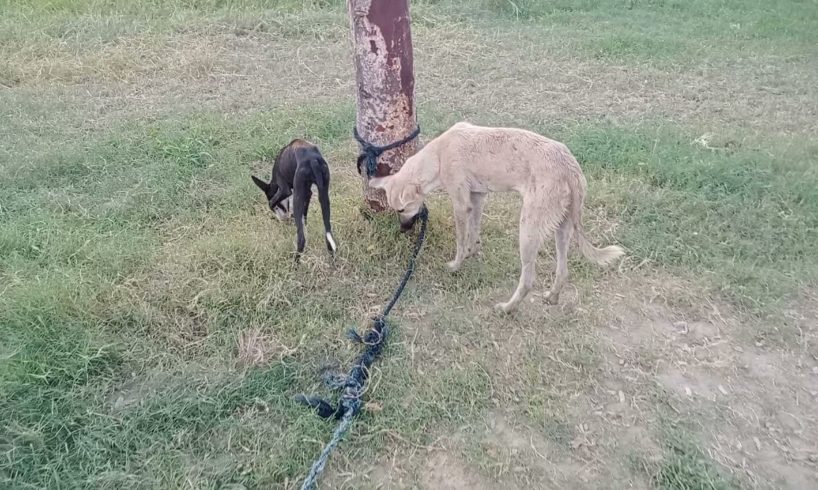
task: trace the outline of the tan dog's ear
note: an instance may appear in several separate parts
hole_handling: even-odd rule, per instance
[[[368,185],[373,188],[380,189],[385,189],[387,184],[389,180],[389,177],[373,177],[368,180]]]
[[[417,200],[421,192],[421,186],[415,183],[405,186],[400,195],[400,201],[402,207]]]

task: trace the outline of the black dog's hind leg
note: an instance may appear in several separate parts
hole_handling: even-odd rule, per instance
[[[337,247],[332,234],[332,230],[330,220],[330,204],[327,186],[325,186],[319,190],[319,201],[321,206],[322,214],[325,230],[325,239],[327,248],[330,253],[334,255]]]
[[[306,240],[304,232],[304,227],[306,219],[306,213],[311,195],[309,188],[311,184],[308,180],[303,178],[299,172],[296,172],[294,185],[293,202],[293,217],[296,225],[297,233],[297,239],[296,262],[298,262],[306,244]]]
[[[311,166],[318,190],[318,197],[321,208],[322,215],[325,231],[325,239],[327,248],[331,255],[335,254],[337,247],[332,233],[329,191],[330,178],[327,164],[323,159],[311,161]]]
[[[304,207],[304,225],[306,229],[306,227],[308,216],[308,212],[312,196],[312,193],[311,188],[308,188],[306,192],[305,202]]]

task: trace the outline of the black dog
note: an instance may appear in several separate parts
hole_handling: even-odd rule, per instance
[[[334,255],[337,247],[331,231],[329,190],[330,174],[328,165],[316,146],[304,140],[295,139],[281,150],[275,160],[272,170],[272,178],[269,184],[251,175],[254,183],[264,192],[271,210],[280,215],[281,210],[286,212],[284,205],[287,199],[292,196],[292,211],[297,229],[297,260],[305,248],[304,227],[308,209],[312,195],[311,186],[316,185],[324,223],[327,249]]]

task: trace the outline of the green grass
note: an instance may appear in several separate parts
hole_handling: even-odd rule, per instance
[[[664,430],[664,439],[665,453],[653,477],[655,484],[662,489],[677,489],[724,490],[736,488],[740,488],[733,479],[725,475],[697,445],[695,439],[686,428],[669,423]]]
[[[572,52],[615,63],[630,63],[669,67],[677,65],[699,66],[728,58],[746,50],[759,54],[782,48],[792,55],[810,55],[811,47],[818,39],[814,26],[818,19],[814,2],[785,2],[772,5],[754,1],[679,1],[649,0],[595,1],[483,0],[467,5],[443,0],[420,3],[440,6],[458,15],[496,26],[511,23],[523,32],[530,31],[546,37],[559,37],[558,43]]]
[[[333,427],[291,403],[294,394],[321,390],[314,380],[326,360],[346,367],[358,350],[341,340],[344,329],[363,324],[387,298],[408,256],[410,237],[399,235],[392,217],[362,218],[351,131],[354,114],[343,1],[173,1],[169,2],[0,0],[0,233],[0,487],[17,488],[218,488],[234,482],[253,488],[292,487],[304,474]],[[436,134],[463,117],[484,124],[525,126],[566,142],[581,162],[589,182],[587,226],[595,241],[622,243],[634,275],[657,273],[687,279],[744,317],[748,336],[765,317],[775,317],[818,278],[818,256],[811,251],[818,238],[818,149],[808,115],[816,92],[805,76],[817,70],[815,2],[557,2],[481,0],[467,6],[445,0],[413,3],[419,114],[425,136]],[[336,476],[405,450],[435,444],[443,435],[467,434],[446,443],[494,482],[503,481],[511,452],[487,456],[479,431],[487,415],[506,407],[546,443],[567,454],[593,412],[572,402],[604,385],[606,358],[597,333],[610,321],[591,299],[579,299],[577,309],[549,310],[530,304],[512,320],[491,315],[490,305],[511,292],[518,266],[513,199],[492,198],[484,227],[484,256],[453,277],[442,270],[454,247],[446,197],[432,198],[430,232],[416,275],[399,305],[393,339],[366,396],[384,409],[364,415],[328,472]],[[318,142],[333,167],[333,221],[341,251],[334,264],[325,257],[317,212],[310,215],[307,255],[300,269],[292,269],[293,229],[273,221],[248,174],[268,175],[270,158],[293,136]],[[663,437],[665,456],[651,483],[664,488],[728,488],[717,467],[702,450],[696,433]],[[668,79],[694,77],[703,70],[700,100],[720,97],[722,87],[734,87],[736,100],[719,107],[723,112],[662,106],[659,114],[639,106],[672,94]],[[571,273],[579,298],[592,298],[616,276],[572,258]],[[237,340],[249,330],[261,332],[266,363],[242,366]],[[607,82],[624,72],[654,80],[653,92],[627,105],[607,105],[640,90]],[[534,464],[511,479],[519,485],[545,484]],[[795,108],[790,119],[754,112],[754,104]],[[405,473],[421,479],[425,464],[410,459]],[[254,80],[254,65],[272,65],[263,80]],[[540,284],[551,279],[544,251]],[[620,457],[612,450],[599,457],[617,466]],[[372,486],[358,473],[349,485]],[[563,84],[550,93],[551,74]]]
[[[751,308],[770,306],[794,291],[790,288],[814,280],[818,271],[811,244],[818,238],[818,195],[815,148],[810,146],[790,146],[771,155],[761,147],[743,147],[732,139],[722,143],[712,142],[704,149],[692,133],[660,125],[658,129],[592,128],[571,136],[568,141],[596,185],[605,188],[612,186],[628,189],[618,197],[624,227],[621,241],[633,255],[706,276],[728,297]]]
[[[193,464],[201,465],[203,481],[230,482],[239,478],[259,484],[291,475],[296,468],[283,465],[249,477],[236,475],[238,463],[244,463],[241,457],[213,458],[212,454],[225,451],[225,440],[240,447],[253,445],[259,436],[280,437],[280,426],[263,422],[262,417],[292,425],[295,411],[285,394],[293,376],[280,366],[222,379],[215,373],[183,373],[165,380],[158,387],[148,388],[126,401],[114,390],[111,401],[103,399],[105,384],[99,380],[122,374],[111,367],[117,364],[115,357],[101,349],[91,353],[81,349],[70,353],[79,362],[62,364],[63,372],[40,376],[32,371],[28,382],[10,383],[3,405],[5,413],[13,414],[4,443],[9,447],[4,464],[4,475],[11,482],[64,487],[135,485],[149,487],[171,484],[181,476],[173,468]],[[277,446],[270,456],[287,454],[302,465],[312,456],[295,442],[291,447]],[[255,418],[254,432],[243,424]],[[107,407],[104,412],[97,411],[100,406]]]

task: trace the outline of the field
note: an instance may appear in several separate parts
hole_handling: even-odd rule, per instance
[[[667,489],[818,488],[818,114],[818,3],[814,0],[471,0],[419,0],[411,3],[418,113],[425,141],[462,119],[485,125],[525,127],[565,142],[579,159],[589,183],[584,226],[596,245],[621,244],[628,252],[623,262],[603,270],[572,254],[570,283],[557,307],[542,300],[553,273],[552,243],[541,252],[537,289],[514,316],[497,315],[491,307],[511,294],[519,272],[516,195],[492,195],[484,216],[483,254],[452,276],[444,268],[455,252],[450,204],[444,195],[430,199],[430,233],[415,276],[395,311],[389,347],[373,372],[366,409],[327,467],[321,488],[662,488]],[[413,237],[399,234],[394,216],[362,217],[353,128],[355,88],[345,4],[337,0],[0,0],[0,488],[297,488],[335,426],[292,402],[297,393],[325,393],[317,377],[322,365],[348,366],[360,349],[344,339],[345,329],[363,326],[387,299],[404,268]],[[291,266],[294,227],[275,221],[248,175],[268,175],[270,158],[292,137],[310,138],[321,147],[333,170],[331,193],[339,257],[332,263],[323,246],[317,203],[309,216],[307,252],[298,270]]]

